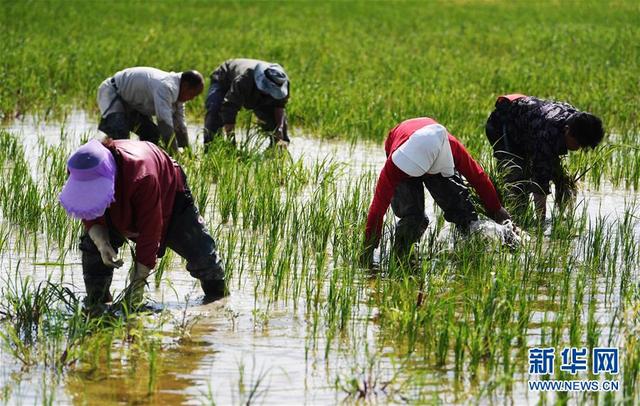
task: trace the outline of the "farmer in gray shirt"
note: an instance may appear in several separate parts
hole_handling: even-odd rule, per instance
[[[129,139],[129,132],[133,131],[144,141],[149,141],[157,144],[160,138],[171,151],[177,147],[188,147],[188,136],[185,121],[184,102],[191,100],[202,92],[204,84],[203,76],[195,70],[180,73],[168,72],[149,67],[136,67],[123,70],[102,82],[98,90],[97,100],[101,113],[101,120],[98,128],[113,139]],[[156,116],[157,124],[152,121],[151,116]]]
[[[289,95],[289,80],[283,68],[278,64],[252,59],[232,59],[226,61],[213,71],[205,105],[207,111],[205,119],[205,146],[221,129],[235,143],[234,130],[238,111],[242,108],[251,109],[259,120],[259,124],[263,130],[271,132],[271,145],[275,144],[285,147],[289,144],[288,129],[285,108]]]

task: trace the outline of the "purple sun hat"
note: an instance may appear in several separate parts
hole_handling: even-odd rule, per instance
[[[59,196],[60,203],[70,216],[85,220],[91,220],[103,215],[107,207],[114,201],[115,187],[116,164],[113,155],[100,141],[93,139],[77,149],[70,157],[67,163],[67,168],[69,172],[69,177]]]

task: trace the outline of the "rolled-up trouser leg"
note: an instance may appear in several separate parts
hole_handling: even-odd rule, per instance
[[[218,133],[224,124],[220,115],[220,112],[226,91],[220,86],[218,82],[212,82],[209,88],[205,104],[206,113],[204,125],[204,143],[207,144],[212,141],[213,137]]]
[[[397,186],[390,204],[395,215],[400,218],[396,225],[393,246],[393,252],[397,255],[403,256],[409,253],[413,245],[418,242],[425,231],[429,222],[424,211],[424,187],[422,181],[418,178],[411,178],[401,183]]]
[[[138,135],[141,141],[148,141],[158,145],[160,137],[160,131],[158,127],[149,116],[143,114],[136,111],[131,111],[129,114],[129,118],[132,125],[132,131]]]
[[[450,177],[445,177],[441,175],[426,175],[422,177],[424,184],[436,203],[443,211],[445,220],[455,224],[460,232],[467,233],[471,222],[477,220],[478,216],[474,206],[470,198],[468,190],[459,176],[456,174]]]
[[[193,277],[200,280],[205,294],[209,295],[222,294],[224,290],[224,269],[216,249],[216,243],[205,226],[204,221],[195,205],[191,194],[185,183],[185,191],[176,194],[172,216],[166,238],[166,245],[187,261],[187,269]]]
[[[83,277],[87,294],[87,305],[93,305],[110,302],[112,298],[109,290],[113,275],[113,268],[108,266],[103,263],[100,253],[95,244],[88,234],[84,233],[81,237],[79,247],[82,253],[82,257]],[[110,232],[110,241],[113,248],[117,252],[124,242],[122,238],[117,236],[115,233]]]

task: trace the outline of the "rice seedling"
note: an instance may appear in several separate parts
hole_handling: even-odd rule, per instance
[[[330,359],[337,345],[343,351],[358,351],[343,340],[361,329],[363,310],[375,323],[382,345],[391,345],[400,357],[420,357],[424,368],[437,370],[452,365],[456,376],[450,384],[455,386],[463,376],[475,382],[496,381],[496,385],[483,385],[469,392],[469,396],[494,396],[497,390],[506,390],[521,378],[527,358],[524,349],[535,340],[530,333],[533,315],[541,310],[552,317],[543,321],[541,343],[557,348],[586,340],[591,348],[618,331],[604,333],[603,326],[610,321],[597,317],[601,297],[596,289],[601,283],[608,292],[621,285],[620,297],[628,297],[628,283],[638,264],[635,245],[627,241],[637,239],[632,205],[617,223],[606,217],[590,218],[585,205],[575,214],[556,212],[548,236],[535,237],[527,251],[502,251],[478,241],[452,243],[437,211],[435,225],[425,238],[422,267],[415,273],[392,261],[381,261],[379,273],[372,276],[354,266],[357,248],[362,245],[361,227],[371,191],[371,176],[352,180],[339,164],[321,159],[308,168],[295,161],[255,153],[246,154],[221,147],[219,155],[206,154],[207,166],[194,157],[187,157],[183,164],[190,178],[215,179],[209,193],[211,205],[205,212],[210,227],[216,231],[227,267],[227,275],[241,291],[247,278],[253,287],[254,316],[259,322],[257,332],[270,330],[271,307],[289,303],[302,311],[309,323],[306,352],[323,342],[323,357]],[[74,340],[59,338],[57,354],[65,354],[63,368],[80,368],[85,373],[96,374],[106,366],[114,369],[114,361],[125,362],[131,375],[146,371],[146,393],[157,393],[159,372],[164,368],[161,341],[157,335],[164,322],[145,322],[126,311],[109,323],[101,317],[100,327],[88,325],[70,299],[66,308],[78,316],[64,318]],[[184,337],[193,326],[183,307],[182,317],[173,322],[177,337]],[[50,201],[61,180],[51,177],[51,184],[43,183],[41,201]],[[38,357],[14,345],[15,356],[37,365]],[[414,373],[403,367],[398,372],[397,383],[407,382]],[[159,275],[174,263],[169,255],[159,267]],[[16,335],[25,328],[6,329],[5,341],[11,342],[10,333]],[[68,247],[72,230],[68,229],[64,236],[56,238]],[[418,388],[407,397],[424,396]],[[161,287],[165,278],[157,275],[157,285]],[[50,233],[46,226],[36,232]],[[361,382],[356,387],[371,387]],[[227,224],[215,225],[226,218]],[[616,269],[627,269],[622,275]]]
[[[218,244],[232,295],[217,306],[202,303],[196,286],[170,252],[159,262],[148,296],[158,302],[139,313],[125,305],[94,318],[84,313],[77,241],[83,228],[57,205],[57,195],[66,178],[65,161],[76,142],[96,134],[71,134],[63,125],[53,143],[42,136],[30,151],[15,132],[0,130],[0,343],[2,402],[25,404],[36,389],[22,393],[30,380],[38,379],[38,401],[55,402],[73,385],[94,388],[117,380],[118,402],[161,403],[168,392],[180,393],[184,402],[194,402],[192,392],[209,387],[208,403],[229,403],[215,379],[233,380],[232,402],[281,402],[285,388],[295,402],[314,403],[314,392],[331,391],[334,399],[428,403],[518,403],[524,394],[541,403],[633,403],[639,393],[638,296],[638,222],[635,194],[640,176],[636,123],[638,50],[637,7],[634,3],[562,5],[548,3],[474,4],[358,3],[226,3],[215,6],[194,3],[159,2],[143,6],[147,21],[138,21],[141,4],[53,3],[42,8],[20,3],[5,6],[6,23],[0,29],[3,62],[0,66],[0,114],[5,122],[31,112],[45,120],[79,107],[93,114],[96,84],[119,69],[134,63],[176,70],[195,68],[205,73],[232,54],[242,55],[261,50],[259,57],[283,63],[292,78],[293,93],[288,114],[298,133],[307,131],[326,139],[340,139],[335,156],[322,154],[315,140],[309,157],[297,152],[295,138],[288,154],[265,150],[248,114],[241,116],[237,147],[216,139],[205,154],[199,145],[179,156],[198,207]],[[388,255],[394,220],[388,215],[376,270],[370,271],[357,266],[366,215],[383,153],[369,154],[360,140],[381,140],[393,123],[410,116],[431,115],[446,125],[488,169],[500,190],[503,182],[494,170],[482,126],[497,94],[515,90],[566,100],[602,116],[608,132],[607,145],[595,151],[575,154],[562,163],[574,181],[582,181],[575,204],[555,206],[546,225],[538,227],[525,215],[521,222],[533,237],[528,245],[509,251],[477,239],[460,240],[427,198],[430,226],[415,254],[421,259],[412,269]],[[565,346],[604,346],[621,347],[621,392],[601,397],[566,394],[526,394],[528,347],[553,347],[558,355]],[[255,370],[261,357],[279,344],[288,349],[292,383],[270,382],[271,370]],[[195,344],[202,341],[212,343],[192,369],[179,372],[192,379],[186,388],[169,389],[164,376],[175,375]],[[232,345],[256,357],[250,374],[242,363],[234,372],[216,362]],[[203,96],[188,104],[189,122],[200,124]],[[124,271],[116,271],[114,290],[126,292]],[[422,24],[436,9],[440,23],[426,31]],[[346,374],[335,373],[346,357],[352,369]],[[78,402],[94,403],[105,399],[90,393]],[[202,380],[202,365],[211,365],[211,378]],[[194,49],[194,44],[227,44],[221,47]],[[123,48],[115,37],[140,45]],[[354,161],[363,157],[366,167],[354,168]],[[13,382],[6,376],[23,368]],[[249,26],[238,15],[254,17]]]

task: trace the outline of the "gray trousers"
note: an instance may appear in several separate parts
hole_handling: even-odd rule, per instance
[[[469,191],[459,176],[456,174],[451,177],[444,177],[440,175],[428,175],[418,178],[411,178],[398,185],[391,202],[391,206],[394,213],[400,219],[396,225],[393,247],[394,252],[398,254],[407,254],[413,244],[418,242],[425,231],[429,222],[425,212],[425,202],[424,187],[428,190],[437,205],[443,210],[445,220],[455,224],[459,231],[466,233],[471,222],[479,218],[469,195]]]

